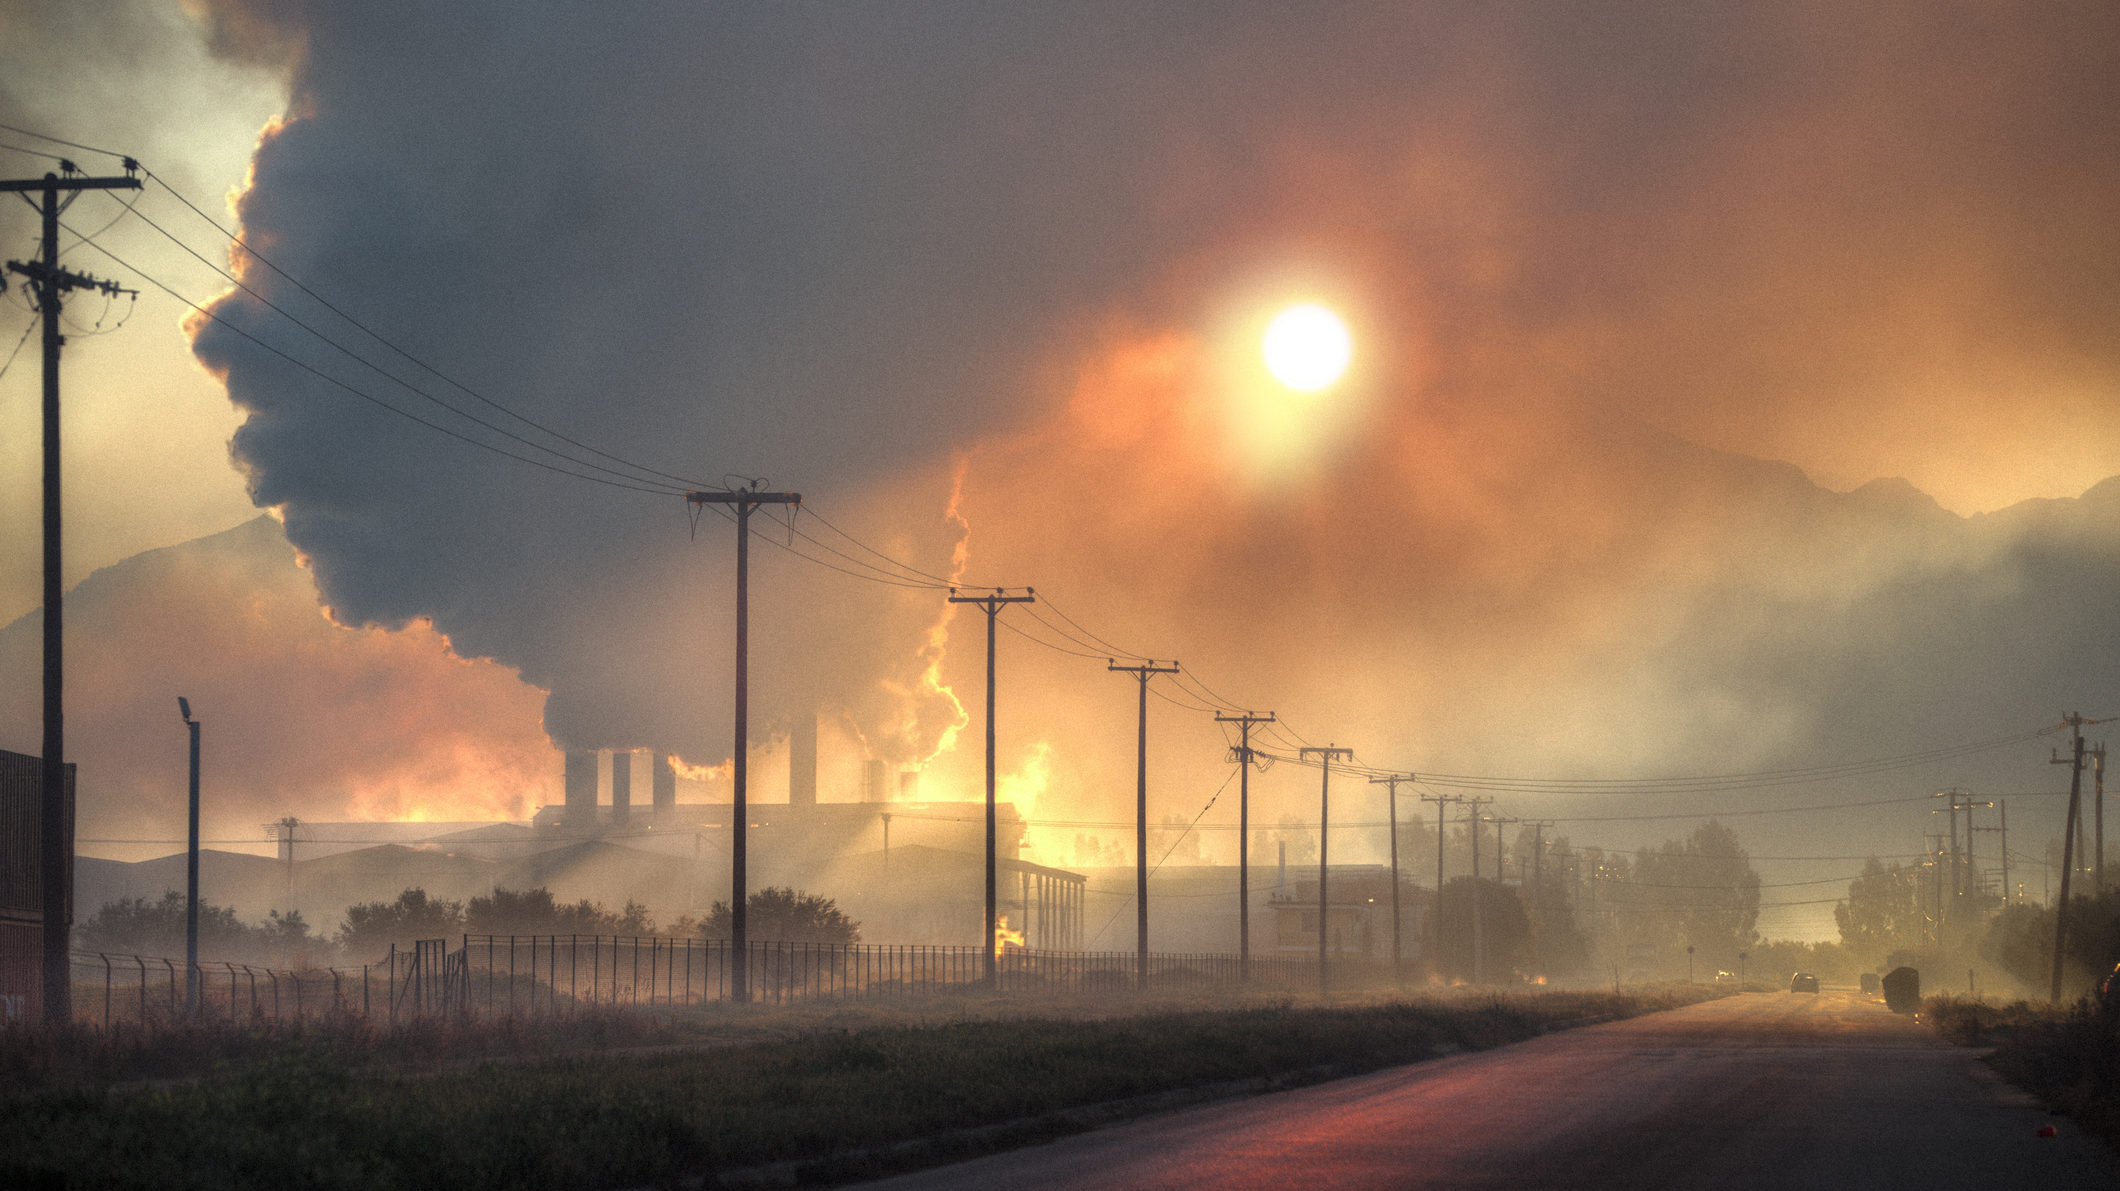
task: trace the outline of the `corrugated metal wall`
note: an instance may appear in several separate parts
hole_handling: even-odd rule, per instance
[[[0,921],[41,922],[43,910],[40,860],[42,769],[41,758],[0,749]],[[65,765],[65,818],[62,827],[66,841],[67,921],[72,922],[72,868],[76,766]]]
[[[41,925],[14,921],[0,921],[0,1025],[35,1024],[42,1021],[42,945],[43,931]]]

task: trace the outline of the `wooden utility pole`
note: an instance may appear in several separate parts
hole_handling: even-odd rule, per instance
[[[2078,828],[2080,792],[2084,748],[2082,729],[2086,721],[2080,714],[2071,712],[2063,720],[2072,730],[2072,755],[2066,759],[2054,757],[2050,763],[2071,765],[2071,784],[2064,831],[2064,861],[2059,899],[2056,905],[2056,924],[2050,992],[2050,1002],[2059,1003],[2061,993],[2067,936],[2071,874],[2075,862],[2074,851],[2075,834]]]
[[[1008,604],[1036,602],[1034,591],[1026,587],[1024,595],[1006,596],[1001,589],[980,597],[960,596],[952,587],[948,603],[979,605],[987,614],[987,664],[985,754],[985,891],[984,980],[990,988],[994,983],[998,938],[997,934],[996,751],[995,700],[996,654],[996,621],[1001,608]]]
[[[1429,916],[1430,922],[1428,954],[1431,977],[1439,983],[1442,978],[1441,960],[1443,893],[1445,866],[1446,805],[1464,801],[1461,796],[1439,795],[1421,795],[1421,800],[1437,804],[1437,876],[1434,905]]]
[[[686,501],[693,505],[720,504],[734,506],[737,526],[736,624],[734,732],[733,761],[731,945],[730,969],[733,1000],[749,1001],[746,873],[748,710],[747,690],[748,626],[748,517],[756,507],[766,504],[800,505],[801,494],[759,492],[754,484],[731,492],[687,492]]]
[[[140,189],[137,163],[126,157],[124,177],[83,178],[72,161],[60,161],[60,174],[46,173],[41,179],[0,181],[0,192],[20,193],[41,214],[41,257],[31,262],[7,261],[6,271],[26,277],[36,299],[42,325],[43,385],[43,729],[40,804],[40,890],[43,924],[42,952],[44,1021],[71,1025],[70,886],[73,847],[70,817],[67,812],[63,717],[62,544],[61,521],[60,374],[62,294],[81,288],[113,295],[130,291],[59,267],[59,214],[84,190]],[[41,203],[30,194],[41,191]]]
[[[1408,773],[1369,778],[1370,784],[1388,784],[1388,825],[1390,833],[1390,858],[1392,889],[1392,914],[1393,934],[1392,957],[1394,983],[1403,980],[1400,875],[1396,812],[1396,792],[1400,782],[1416,781],[1415,774]]]
[[[1314,757],[1321,762],[1321,809],[1320,818],[1318,895],[1319,903],[1319,986],[1321,998],[1329,991],[1328,945],[1329,938],[1328,857],[1329,823],[1329,780],[1331,763],[1336,759],[1353,760],[1352,749],[1328,747],[1304,747],[1299,750],[1299,759],[1308,760]]]
[[[2094,894],[2102,896],[2106,888],[2103,865],[2105,835],[2103,825],[2103,784],[2102,775],[2105,746],[2102,741],[2088,753],[2092,760],[2095,831]]]
[[[1157,666],[1152,658],[1142,665],[1122,666],[1113,659],[1108,659],[1108,671],[1132,673],[1137,679],[1139,690],[1137,736],[1137,990],[1146,991],[1149,978],[1146,813],[1146,700],[1148,682],[1153,675],[1178,673],[1179,667],[1175,660],[1168,666]]]
[[[1479,853],[1478,826],[1482,818],[1479,807],[1493,803],[1493,799],[1472,797],[1460,799],[1467,805],[1470,840],[1472,885],[1471,889],[1472,961],[1472,984],[1484,984],[1483,955],[1483,920],[1481,891],[1479,885]]]
[[[1274,712],[1259,716],[1248,712],[1233,716],[1217,713],[1215,718],[1218,723],[1235,723],[1239,725],[1240,742],[1234,749],[1235,760],[1240,767],[1239,912],[1240,951],[1240,979],[1246,981],[1250,978],[1250,954],[1248,872],[1248,774],[1254,760],[1253,752],[1249,746],[1249,732],[1254,725],[1275,722]]]
[[[1505,840],[1502,828],[1504,824],[1521,822],[1520,817],[1489,816],[1485,821],[1494,825],[1496,841],[1497,855],[1495,869],[1495,878],[1498,884],[1506,881],[1504,857]]]

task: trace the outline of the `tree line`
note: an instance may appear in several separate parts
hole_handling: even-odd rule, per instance
[[[422,888],[406,888],[395,899],[352,904],[335,932],[316,932],[299,911],[269,911],[265,920],[250,925],[240,921],[232,908],[200,901],[198,947],[203,961],[294,967],[375,962],[395,944],[403,949],[419,939],[454,938],[464,934],[672,936],[725,939],[731,936],[729,903],[716,901],[704,918],[682,915],[660,930],[647,905],[630,899],[616,912],[588,899],[564,903],[543,886],[525,890],[495,889],[462,901],[432,897]],[[77,947],[86,951],[182,958],[186,943],[186,898],[172,890],[156,901],[130,896],[106,904],[76,930]],[[785,888],[768,888],[753,893],[747,901],[747,932],[755,939],[816,942],[858,942],[860,927],[828,898]]]

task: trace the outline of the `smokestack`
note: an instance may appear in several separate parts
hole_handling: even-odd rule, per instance
[[[623,826],[630,821],[633,752],[629,750],[611,750],[611,821],[614,826]]]
[[[879,759],[865,761],[864,768],[863,797],[864,801],[877,803],[890,801],[889,795],[886,785],[886,763]]]
[[[898,773],[898,800],[906,802],[918,801],[919,772],[915,770]]]
[[[570,751],[565,754],[564,784],[564,825],[571,830],[593,829],[596,821],[597,793],[597,769],[595,752]]]
[[[797,712],[790,729],[790,755],[789,802],[791,806],[815,806],[817,801],[817,724],[815,713]]]
[[[651,780],[653,806],[657,815],[664,815],[672,811],[676,803],[675,773],[668,754],[661,752],[652,753]]]

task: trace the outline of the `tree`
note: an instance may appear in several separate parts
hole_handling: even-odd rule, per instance
[[[1570,976],[1587,969],[1590,955],[1590,941],[1577,922],[1561,881],[1555,874],[1549,873],[1527,889],[1519,888],[1519,899],[1530,898],[1528,912],[1531,924],[1531,966],[1539,975]]]
[[[475,934],[521,935],[554,934],[644,935],[654,933],[654,922],[645,905],[630,899],[616,915],[586,898],[572,904],[558,903],[550,891],[543,886],[521,891],[512,891],[496,886],[491,894],[472,897],[465,907],[464,929]]]
[[[747,934],[754,940],[805,942],[851,943],[859,941],[859,924],[848,919],[831,898],[797,892],[790,888],[769,887],[752,894],[747,903]],[[702,936],[712,939],[729,939],[732,935],[731,915],[728,902],[714,902],[701,928]]]
[[[366,960],[385,952],[393,942],[403,948],[419,940],[459,934],[465,924],[463,903],[430,898],[422,888],[408,888],[394,902],[372,902],[349,906],[337,937],[338,945],[353,959]]]
[[[169,890],[157,902],[131,896],[105,905],[79,927],[78,942],[85,950],[182,959],[186,948],[186,896]],[[271,910],[265,922],[254,926],[240,922],[231,907],[216,906],[201,899],[199,917],[200,954],[203,960],[289,965],[297,961],[314,940],[299,910],[283,915]]]
[[[1919,946],[1924,923],[1919,886],[1920,874],[1918,868],[1893,864],[1887,867],[1874,857],[1867,861],[1861,874],[1850,883],[1847,898],[1836,905],[1834,915],[1844,948],[1875,963],[1894,950]]]
[[[1473,908],[1476,903],[1480,912],[1481,974],[1492,982],[1531,963],[1531,926],[1522,904],[1513,890],[1495,881],[1462,877],[1445,882],[1440,909],[1440,943],[1436,970],[1447,980],[1470,980],[1473,974]]]
[[[1682,946],[1698,947],[1702,962],[1722,966],[1756,942],[1760,881],[1735,833],[1711,819],[1682,840],[1674,840],[1641,855],[1635,866],[1635,884],[1639,887],[1641,905],[1658,926]]]
[[[78,928],[77,942],[83,950],[144,955],[182,959],[187,945],[186,895],[170,890],[154,903],[140,897],[126,897],[106,904]],[[237,919],[233,908],[214,905],[202,899],[199,906],[199,939],[201,956],[233,959],[248,952],[249,929]]]

